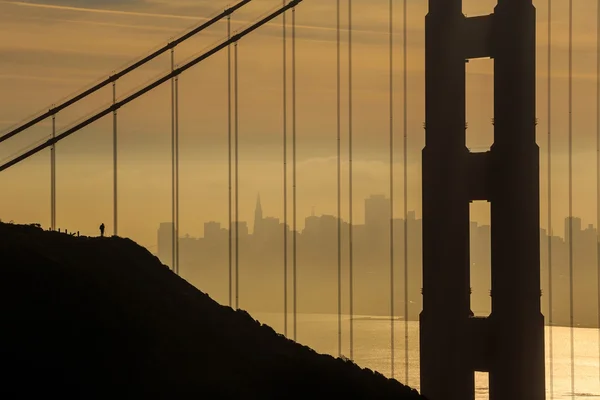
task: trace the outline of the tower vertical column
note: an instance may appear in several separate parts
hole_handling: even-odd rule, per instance
[[[490,376],[490,399],[530,399],[541,400],[545,398],[544,321],[541,311],[540,271],[539,148],[536,143],[536,92],[535,9],[531,0],[499,0],[495,9],[494,38],[494,143],[491,150],[491,241],[492,263],[492,311],[491,315],[493,360]]]
[[[474,399],[474,375],[470,366],[465,332],[470,314],[469,215],[469,196],[467,183],[468,151],[466,147],[465,86],[465,61],[461,36],[464,19],[461,0],[430,0],[426,24],[426,142],[423,154],[423,310],[420,316],[420,335],[421,393],[429,399]]]
[[[462,14],[461,0],[430,0],[426,24],[426,143],[423,152],[423,310],[420,317],[421,359],[421,392],[431,400],[474,398],[474,371],[490,371],[490,400],[530,399],[541,400],[545,398],[544,324],[540,303],[539,174],[539,149],[536,143],[535,91],[535,10],[531,0],[499,0],[493,15],[467,18]],[[465,62],[467,58],[494,57],[494,143],[488,153],[471,154],[465,146]],[[470,278],[469,201],[477,199],[491,201],[492,314],[487,318],[474,318],[470,308]]]

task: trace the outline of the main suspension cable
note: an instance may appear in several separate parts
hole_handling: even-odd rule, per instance
[[[87,89],[66,100],[58,105],[53,104],[48,111],[14,127],[0,136],[0,144],[8,139],[54,115],[105,87],[109,84],[134,71],[184,42],[222,20],[225,16],[229,16],[233,13],[251,2],[253,0],[243,0],[233,6],[226,9],[219,14],[213,17],[204,23],[192,29],[187,31],[180,36],[145,57],[134,62],[118,72],[114,73],[110,76]]]
[[[395,373],[395,342],[394,299],[394,117],[393,106],[394,102],[393,91],[393,33],[393,0],[389,0],[389,120],[389,168],[390,214],[390,246],[389,250],[390,264],[390,343],[391,365],[391,377],[393,380]]]
[[[247,27],[228,40],[226,40],[199,55],[194,57],[176,69],[149,83],[123,99],[116,104],[106,107],[86,118],[82,121],[69,128],[54,138],[49,138],[38,145],[25,151],[19,155],[0,165],[0,172],[5,170],[17,164],[34,155],[55,143],[64,139],[112,112],[114,108],[120,108],[169,81],[176,75],[181,74],[227,47],[230,43],[238,41],[265,25],[280,15],[287,10],[292,8],[304,0],[290,0],[286,6],[277,10],[261,19],[257,22]]]

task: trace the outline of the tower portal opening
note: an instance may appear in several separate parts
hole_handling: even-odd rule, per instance
[[[466,65],[466,114],[467,120],[466,143],[471,152],[483,152],[488,151],[493,143],[494,135],[493,117],[494,113],[494,66],[493,59],[489,58],[469,59]]]
[[[490,14],[492,13],[495,6],[496,6],[497,0],[462,0],[462,10],[463,14],[469,17]]]
[[[475,395],[476,399],[486,400],[490,400],[489,383],[489,372],[483,372],[475,371]]]
[[[476,316],[488,316],[491,312],[491,299],[490,295],[491,285],[491,233],[490,218],[491,210],[490,203],[486,201],[475,201],[470,203],[470,275],[471,297],[471,309]]]

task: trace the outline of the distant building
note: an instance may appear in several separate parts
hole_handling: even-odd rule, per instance
[[[315,235],[319,232],[320,226],[320,218],[316,216],[312,215],[310,216],[305,218],[305,226],[303,232],[305,234],[311,235]]]
[[[575,240],[578,236],[582,229],[582,222],[581,218],[575,217],[568,217],[566,218],[565,219],[564,232],[565,241],[568,243],[570,240],[570,234],[569,236],[570,228],[570,221],[572,221],[573,238],[574,236]]]
[[[247,222],[241,221],[237,221],[239,222],[233,221],[231,228],[234,236],[237,230],[237,232],[240,238],[246,237],[249,235],[249,231]]]
[[[385,197],[384,195],[372,195],[365,200],[365,224],[368,229],[379,229],[385,226],[388,226],[390,222],[390,199]]]
[[[173,228],[174,224],[171,222],[166,222],[160,224],[158,231],[158,241],[157,245],[158,257],[162,263],[170,266],[172,265],[173,247]]]
[[[212,222],[208,222],[204,223],[204,238],[208,240],[208,241],[215,240],[219,239],[221,236],[221,224],[217,222],[211,221]]]
[[[260,235],[261,233],[263,222],[263,213],[260,198],[260,194],[258,194],[255,209],[254,224],[253,231],[253,235]]]
[[[337,238],[338,224],[338,218],[334,216],[330,215],[322,215],[320,218],[320,227],[321,235],[326,238]]]
[[[265,237],[272,238],[278,235],[281,235],[283,227],[280,228],[280,220],[277,218],[271,217],[267,217],[262,220],[261,232],[260,232],[259,236]]]

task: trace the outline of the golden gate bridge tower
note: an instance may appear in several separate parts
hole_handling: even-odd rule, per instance
[[[544,319],[541,312],[539,215],[539,149],[536,143],[536,68],[535,45],[536,13],[531,0],[498,0],[493,14],[468,18],[462,14],[462,0],[430,0],[426,20],[426,142],[423,151],[423,310],[420,316],[421,392],[430,400],[474,399],[474,371],[489,372],[490,400],[541,400],[545,398]],[[482,153],[471,153],[466,146],[465,77],[467,60],[491,56],[494,63],[494,142],[489,151]],[[470,201],[487,200],[491,207],[491,313],[487,318],[474,317],[470,306]]]

